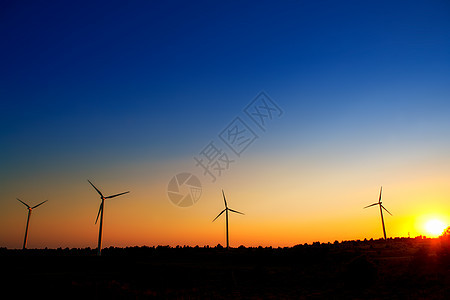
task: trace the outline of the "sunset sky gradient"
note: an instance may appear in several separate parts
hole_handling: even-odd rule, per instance
[[[28,248],[96,247],[98,228],[94,223],[100,201],[88,178],[107,195],[130,190],[129,194],[106,201],[102,246],[207,245],[225,244],[225,219],[210,222],[223,208],[221,189],[225,190],[230,207],[246,215],[230,214],[230,242],[231,246],[291,246],[296,244],[382,237],[379,209],[362,209],[378,200],[379,188],[383,186],[383,204],[394,216],[384,216],[389,237],[425,235],[424,224],[432,218],[450,224],[450,3],[446,1],[337,1],[231,1],[163,1],[109,2],[8,1],[0,3],[0,33],[2,37],[0,77],[0,247],[21,248],[28,211],[16,198],[33,205],[49,199],[32,213],[28,242]],[[179,172],[192,172],[202,181],[203,195],[193,207],[181,208],[171,203],[167,195],[167,183]],[[238,115],[260,137],[238,157],[219,141],[219,133]],[[211,140],[236,161],[213,183],[196,164],[194,159]],[[268,122],[266,131],[262,131],[244,114],[244,109],[263,90],[283,111],[283,115]]]

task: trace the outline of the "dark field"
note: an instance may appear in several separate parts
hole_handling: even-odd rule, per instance
[[[213,248],[193,247],[151,247],[105,248],[102,257],[96,257],[94,249],[70,249],[16,250],[0,249],[2,277],[1,283],[2,295],[15,295],[9,298],[39,297],[67,299],[144,299],[249,298],[255,299],[262,298],[321,298],[330,299],[334,298],[439,299],[450,299],[450,249],[448,240],[440,239],[395,239],[368,241],[353,241],[330,244],[299,245],[291,248],[247,248],[241,247],[228,250],[218,247]]]

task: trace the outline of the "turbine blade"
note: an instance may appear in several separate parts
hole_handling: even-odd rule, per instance
[[[222,210],[219,214],[219,215],[215,216],[217,217],[213,219],[215,220],[211,221],[214,222],[219,216],[220,218],[221,213],[222,215],[224,211],[225,213],[226,209]]]
[[[26,203],[21,200],[17,198],[16,199],[22,203],[28,208],[30,208],[30,206],[26,204]]]
[[[243,213],[232,209],[228,209],[229,211],[244,215],[246,214]]]
[[[382,208],[392,216],[392,215],[382,204],[381,206]]]
[[[125,194],[129,193],[131,191],[126,191],[128,192],[125,192],[117,194],[110,196],[105,197],[105,199],[109,199],[112,198]]]
[[[95,223],[96,225],[98,220],[101,210],[102,212],[103,207],[103,203],[101,203],[99,209]]]
[[[33,206],[32,209],[36,208],[41,205],[48,201],[49,200],[46,200],[42,202],[37,205]]]
[[[376,203],[369,205],[365,207],[364,208],[364,209],[372,206],[379,205],[379,203]]]
[[[379,199],[379,203],[381,203],[382,187],[382,185],[380,189]]]
[[[228,208],[225,196],[223,189],[222,188],[223,200],[224,198],[225,207]]]
[[[92,186],[99,194],[102,198],[104,197],[102,193],[101,194],[100,190],[97,189],[92,183],[93,182],[91,182],[88,180],[87,180]]]

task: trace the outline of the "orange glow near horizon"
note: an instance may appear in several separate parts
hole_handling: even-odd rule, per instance
[[[164,245],[214,246],[218,244],[225,245],[225,219],[221,217],[213,223],[213,219],[224,207],[221,190],[225,191],[229,207],[246,215],[229,214],[230,247],[249,246],[293,246],[297,244],[351,240],[378,239],[383,237],[379,209],[363,209],[363,207],[378,200],[379,186],[371,182],[383,182],[383,204],[393,215],[384,214],[387,237],[413,237],[421,235],[433,237],[426,229],[425,224],[431,220],[440,220],[446,225],[450,224],[448,213],[449,181],[445,174],[431,176],[417,172],[395,173],[395,169],[386,171],[391,177],[365,170],[369,175],[362,179],[356,167],[347,164],[347,173],[343,174],[336,171],[343,166],[330,167],[323,173],[301,162],[296,169],[293,158],[283,168],[280,159],[277,165],[264,166],[249,158],[239,164],[238,169],[232,176],[224,177],[220,183],[209,183],[202,177],[203,192],[199,201],[193,207],[181,208],[169,201],[167,194],[167,183],[179,168],[165,165],[166,170],[153,166],[152,173],[159,175],[152,177],[145,176],[146,166],[132,168],[138,175],[123,176],[119,171],[91,177],[100,190],[108,195],[128,190],[132,192],[121,197],[106,200],[103,233],[103,247],[151,246]],[[34,211],[30,223],[28,248],[87,247],[95,248],[97,244],[98,226],[94,224],[100,202],[98,195],[85,179],[79,179],[76,174],[68,177],[55,188],[45,177],[32,181],[31,188],[25,194],[15,195],[15,189],[9,189],[3,205],[4,217],[0,221],[1,247],[21,248],[26,221],[26,209],[14,198],[18,196],[32,205],[48,199],[47,203]],[[50,196],[39,191],[51,191]]]

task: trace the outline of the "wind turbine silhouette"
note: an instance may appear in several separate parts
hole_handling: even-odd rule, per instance
[[[16,199],[26,206],[28,210],[28,214],[26,228],[24,240],[23,245],[23,249],[26,249],[28,234],[29,223],[32,211],[34,209],[46,202],[49,200],[46,200],[32,207],[31,207],[27,204],[21,200],[17,198]]]
[[[381,200],[382,190],[382,186],[380,189],[379,201],[376,203],[374,203],[365,207],[364,208],[364,209],[372,206],[379,205],[381,217],[383,233],[384,234],[384,238],[386,241],[386,233],[383,214],[383,209],[392,216],[392,215],[382,204]]]
[[[88,179],[88,181],[92,186],[98,193],[100,195],[101,201],[101,202],[95,223],[96,225],[99,217],[100,216],[99,234],[98,241],[98,251],[97,253],[99,257],[101,255],[102,241],[102,236],[103,218],[104,202],[106,199],[110,199],[124,194],[129,193],[129,191],[109,196],[105,197],[101,192],[99,189],[97,189]]]
[[[225,212],[226,212],[226,244],[227,244],[226,248],[229,249],[229,237],[228,218],[228,211],[244,215],[244,213],[228,208],[226,199],[223,189],[222,192],[225,205],[225,209],[220,212],[212,222],[213,222]]]

